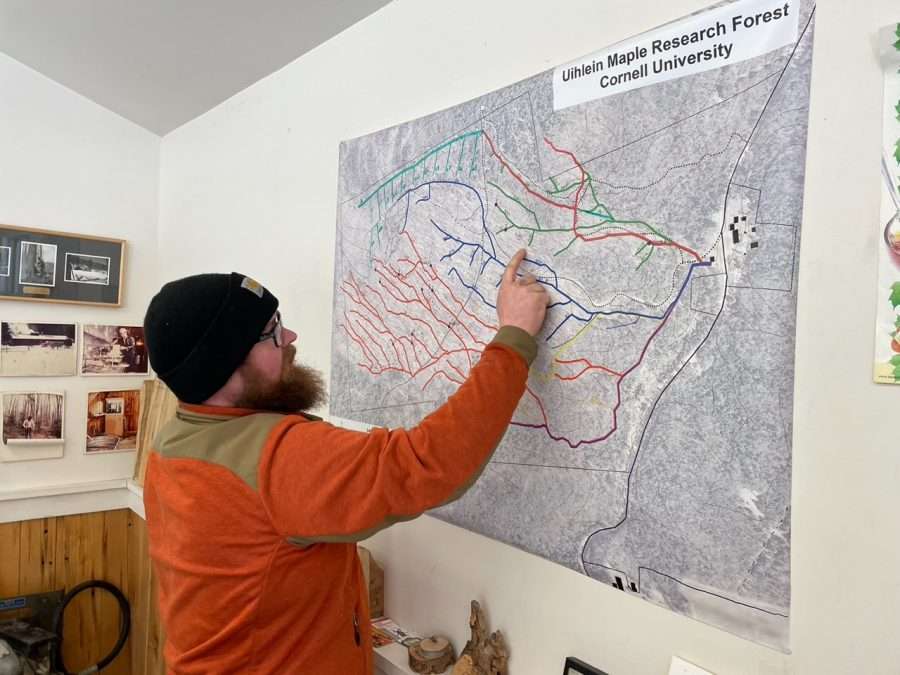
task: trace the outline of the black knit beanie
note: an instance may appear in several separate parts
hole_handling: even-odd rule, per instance
[[[144,319],[144,328],[150,363],[160,378],[180,400],[189,403],[201,403],[221,388],[258,341],[260,335],[278,307],[278,299],[253,279],[237,273],[225,274],[200,274],[166,283],[151,301]]]

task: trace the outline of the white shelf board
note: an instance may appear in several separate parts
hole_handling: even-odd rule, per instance
[[[375,667],[385,675],[416,675],[414,671],[409,668],[408,661],[408,649],[397,643],[393,643],[375,649]]]

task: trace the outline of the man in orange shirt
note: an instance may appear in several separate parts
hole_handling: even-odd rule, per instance
[[[355,544],[383,528],[459,497],[481,472],[502,437],[524,390],[549,294],[532,275],[517,275],[526,252],[522,249],[511,259],[501,282],[496,303],[500,329],[457,392],[413,429],[376,429],[365,433],[338,428],[304,412],[324,401],[324,384],[319,373],[294,363],[296,334],[282,325],[276,297],[256,282],[237,273],[198,275],[167,283],[151,301],[143,324],[152,367],[180,400],[176,418],[162,429],[149,460],[144,493],[151,554],[159,582],[159,607],[166,632],[165,659],[171,675],[228,675],[233,673],[327,675],[369,675],[373,667],[367,600]]]

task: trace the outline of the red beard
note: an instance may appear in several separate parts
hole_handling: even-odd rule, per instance
[[[294,363],[296,348],[292,345],[287,345],[283,349],[284,356],[281,376],[278,382],[269,385],[261,384],[263,378],[251,368],[247,368],[247,378],[249,383],[243,395],[236,404],[239,407],[289,413],[296,413],[312,409],[326,401],[326,388],[321,373],[312,368]]]

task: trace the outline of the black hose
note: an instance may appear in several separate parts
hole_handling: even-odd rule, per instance
[[[129,635],[131,622],[129,602],[120,589],[111,583],[100,580],[90,580],[77,585],[64,596],[60,605],[55,614],[53,624],[53,632],[58,636],[53,653],[53,669],[64,675],[81,675],[85,673],[95,673],[106,667],[115,659],[122,649]],[[119,603],[120,613],[120,630],[118,640],[109,654],[92,666],[81,671],[77,674],[70,673],[65,667],[62,654],[63,632],[63,616],[66,608],[73,598],[81,592],[91,588],[101,588],[112,594]]]

